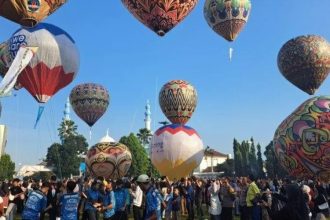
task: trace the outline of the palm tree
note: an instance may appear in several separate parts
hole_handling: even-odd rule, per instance
[[[61,123],[59,128],[58,129],[60,139],[63,141],[69,137],[74,136],[76,136],[78,134],[77,131],[77,125],[71,120],[63,120]]]
[[[145,128],[142,129],[141,130],[140,128],[139,133],[137,133],[137,136],[141,144],[144,146],[150,143],[150,140],[152,136],[151,131]]]

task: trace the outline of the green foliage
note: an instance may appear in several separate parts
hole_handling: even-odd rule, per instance
[[[58,128],[59,136],[61,140],[62,141],[73,136],[74,136],[78,135],[77,130],[77,125],[71,120],[63,120],[60,125],[60,128]]]
[[[266,159],[265,164],[268,176],[268,177],[273,178],[277,177],[278,178],[282,178],[288,175],[288,174],[283,168],[280,164],[278,160],[275,155],[273,144],[273,141],[271,141],[266,147],[264,154],[266,157]]]
[[[220,164],[217,165],[215,169],[218,172],[224,172],[223,176],[233,176],[235,170],[234,167],[235,162],[234,159],[227,159],[224,163]]]
[[[140,128],[139,133],[137,133],[137,137],[142,145],[145,146],[149,144],[150,142],[150,140],[152,136],[151,131],[145,128],[142,129],[141,130]]]
[[[81,134],[76,136],[71,136],[64,139],[63,144],[55,143],[50,146],[47,153],[46,160],[48,166],[52,166],[54,171],[57,176],[62,177],[70,177],[72,173],[72,175],[79,175],[79,166],[82,161],[82,159],[78,157],[79,152],[87,152],[88,146],[85,138]]]
[[[31,176],[23,179],[26,179],[24,180],[32,179],[37,180],[41,180],[46,181],[50,179],[53,174],[54,176],[54,173],[52,172],[38,172],[36,173],[35,173]]]
[[[121,138],[119,142],[127,146],[131,152],[132,156],[132,164],[129,171],[129,175],[132,176],[138,176],[142,174],[147,174],[149,170],[150,164],[150,162],[144,148],[141,144],[139,140],[136,136],[136,135],[132,133],[128,135],[130,136],[124,136]]]
[[[257,163],[259,171],[258,172],[258,176],[262,178],[266,177],[265,176],[265,174],[263,170],[264,166],[263,160],[262,157],[261,148],[260,144],[257,144]]]
[[[237,176],[246,176],[252,173],[257,176],[259,177],[263,177],[264,176],[263,169],[263,163],[260,144],[257,144],[257,153],[256,150],[255,143],[253,138],[251,138],[251,139],[247,141],[242,141],[240,144],[235,138],[233,142],[234,160],[234,167],[236,175]]]
[[[14,174],[15,174],[15,164],[11,159],[11,157],[7,154],[5,154],[1,156],[0,161],[0,180],[8,179],[12,179]]]

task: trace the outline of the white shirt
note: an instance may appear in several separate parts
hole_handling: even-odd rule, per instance
[[[132,192],[133,198],[134,198],[133,201],[133,205],[139,207],[141,207],[142,203],[143,193],[139,186],[137,186],[135,192]]]
[[[208,190],[209,190],[210,196],[210,200],[209,213],[213,215],[220,215],[222,210],[222,209],[218,194],[220,189],[220,186],[213,183]]]

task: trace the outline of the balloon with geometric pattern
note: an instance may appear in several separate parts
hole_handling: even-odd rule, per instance
[[[318,177],[329,182],[330,178],[330,96],[316,96],[306,101],[302,104],[280,124],[275,133],[273,142],[275,155],[283,167],[287,170],[290,175],[300,178],[307,177]]]
[[[0,16],[1,16],[19,24],[26,27],[33,27],[36,25],[48,16],[54,12],[64,4],[65,4],[67,0],[0,0]]]
[[[277,61],[279,69],[283,76],[294,85],[308,94],[313,95],[327,77],[330,71],[330,46],[328,42],[323,37],[315,35],[307,35],[305,36],[300,36],[290,40],[283,45],[279,52]]]
[[[206,0],[204,7],[204,16],[208,24],[215,32],[229,41],[234,41],[243,28],[247,22],[249,17],[251,8],[251,4],[250,0]]]
[[[101,177],[113,179],[120,179],[126,175],[131,165],[132,161],[132,157],[131,153],[127,147],[123,144],[115,142],[112,138],[108,137],[104,137],[99,143],[93,146],[88,150],[87,155],[85,161],[88,169],[91,175],[95,177]]]
[[[170,0],[171,1],[163,0],[146,1],[142,0],[122,0],[122,2],[129,11],[142,23],[160,36],[164,36],[168,32],[184,19],[193,9],[196,5],[198,0],[182,0],[178,1]]]
[[[188,176],[195,168],[199,166],[204,156],[203,143],[198,133],[192,128],[187,126],[176,124],[173,124],[162,127],[155,132],[151,140],[150,145],[150,156],[152,163],[161,174],[168,177],[172,180],[179,180],[180,178]]]
[[[182,80],[172,80],[164,85],[161,90],[159,94],[159,103],[161,108],[163,112],[170,121],[174,124],[186,124],[191,117],[195,110],[197,103],[197,92],[193,86],[186,81]]]
[[[93,83],[86,83],[75,86],[72,90],[70,94],[70,102],[75,113],[84,121],[91,127],[97,122],[99,118],[101,118],[108,108],[110,99],[109,94],[107,89],[101,85]]]

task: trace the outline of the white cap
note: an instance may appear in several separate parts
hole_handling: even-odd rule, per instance
[[[146,183],[150,182],[150,179],[148,175],[144,174],[140,175],[137,179],[137,182],[142,183]]]

